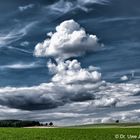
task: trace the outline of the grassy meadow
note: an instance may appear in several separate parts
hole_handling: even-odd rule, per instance
[[[83,127],[57,128],[0,128],[0,140],[115,140],[119,139],[128,140],[126,139],[132,140],[136,140],[140,139],[140,128],[138,127],[133,127],[135,128],[129,127],[124,128],[122,127],[93,127],[89,126],[91,127]]]

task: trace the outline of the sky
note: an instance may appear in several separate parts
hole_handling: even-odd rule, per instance
[[[36,1],[30,0],[22,1],[24,0],[0,1],[0,113],[0,119],[12,119],[35,120],[45,123],[51,121],[57,125],[69,125],[114,122],[119,119],[122,122],[136,122],[140,121],[140,66],[140,32],[139,28],[140,22],[140,0],[70,0],[40,0]]]

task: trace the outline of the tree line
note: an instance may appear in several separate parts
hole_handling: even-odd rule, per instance
[[[53,123],[52,122],[44,124],[40,123],[39,121],[35,121],[21,120],[0,120],[0,127],[22,127],[37,126],[53,126]]]

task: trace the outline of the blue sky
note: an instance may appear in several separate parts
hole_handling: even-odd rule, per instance
[[[139,95],[140,87],[139,83],[140,73],[140,53],[139,49],[140,41],[140,34],[139,29],[140,19],[139,0],[75,0],[77,1],[63,0],[45,1],[41,0],[35,1],[31,0],[23,1],[11,0],[0,1],[0,89],[0,111],[4,113],[0,114],[0,119],[34,119],[43,122],[53,121],[59,125],[79,124],[80,123],[112,122],[117,119],[123,121],[139,121],[140,112],[139,107]]]

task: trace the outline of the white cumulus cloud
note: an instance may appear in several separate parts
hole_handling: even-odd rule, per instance
[[[76,84],[77,83],[82,83],[82,82],[86,83],[91,82],[89,83],[97,82],[101,80],[101,73],[98,72],[93,70],[92,71],[88,69],[81,68],[81,66],[80,62],[79,62],[75,59],[71,61],[69,60],[68,60],[65,62],[62,61],[57,64],[57,65],[53,63],[49,62],[48,63],[48,68],[49,68],[51,72],[55,73],[55,74],[52,79],[53,82],[64,83],[72,83],[70,84],[74,83]]]
[[[56,32],[54,33],[49,34],[50,38],[49,37],[42,43],[38,43],[35,48],[34,54],[37,56],[52,56],[58,58],[67,59],[65,58],[75,57],[83,55],[87,52],[91,52],[95,50],[99,47],[101,46],[98,42],[98,38],[94,35],[86,33],[85,29],[81,27],[80,26],[78,23],[73,20],[68,20],[61,23],[61,24],[56,27]]]

